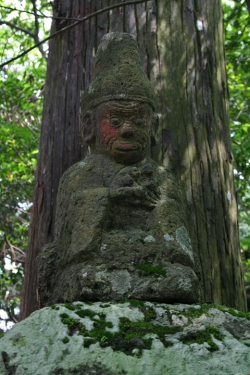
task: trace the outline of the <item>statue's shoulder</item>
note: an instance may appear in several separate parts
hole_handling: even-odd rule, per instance
[[[75,177],[83,174],[88,172],[92,173],[91,172],[95,166],[96,167],[100,162],[99,158],[95,155],[91,155],[84,158],[84,159],[74,164],[66,170],[63,174],[61,179],[64,180],[69,178],[71,179]]]
[[[62,176],[60,182],[60,188],[64,187],[68,187],[74,189],[78,186],[82,188],[87,188],[91,186],[93,181],[95,182],[95,185],[99,183],[99,179],[101,178],[100,173],[97,173],[98,170],[101,170],[102,158],[98,155],[91,155],[78,162],[67,169]]]

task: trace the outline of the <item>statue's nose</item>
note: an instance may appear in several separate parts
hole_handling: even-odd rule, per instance
[[[125,122],[121,128],[120,130],[120,134],[124,137],[128,137],[132,135],[133,135],[134,131],[133,125],[131,123]]]

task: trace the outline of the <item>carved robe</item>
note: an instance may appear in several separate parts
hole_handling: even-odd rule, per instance
[[[128,298],[164,302],[183,302],[190,303],[199,301],[199,282],[194,270],[194,258],[185,222],[180,190],[173,174],[149,158],[135,164],[127,166],[117,163],[100,154],[93,154],[66,170],[61,179],[58,193],[55,241],[45,246],[38,258],[39,273],[38,286],[40,287],[41,301],[44,306],[59,302],[70,301],[123,300]]]

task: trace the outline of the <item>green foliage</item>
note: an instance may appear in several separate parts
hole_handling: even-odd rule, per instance
[[[34,180],[38,150],[38,141],[40,128],[43,99],[43,92],[46,68],[46,44],[41,51],[35,50],[22,58],[15,64],[7,65],[0,71],[0,186],[0,245],[1,253],[0,274],[1,278],[0,299],[0,308],[6,311],[8,315],[7,320],[14,321],[18,320],[18,311],[23,273],[23,267],[28,239],[28,230],[32,200]],[[46,33],[43,20],[39,19],[39,30],[37,27],[35,17],[29,13],[34,11],[31,1],[18,2],[5,0],[0,3],[0,39],[5,42],[0,44],[0,64],[18,54],[36,43],[36,33],[43,37]],[[46,2],[41,0],[40,5],[43,10]],[[13,10],[16,6],[23,11]]]
[[[225,44],[230,101],[230,110],[231,128],[235,169],[235,177],[237,192],[239,212],[239,223],[241,244],[241,248],[244,252],[243,259],[246,271],[246,281],[250,281],[250,185],[250,118],[249,114],[250,106],[250,41],[249,37],[250,33],[250,20],[245,1],[241,0],[239,1],[224,1],[224,12],[226,40]]]

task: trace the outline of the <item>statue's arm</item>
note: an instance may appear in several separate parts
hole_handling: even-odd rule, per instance
[[[99,226],[107,206],[109,197],[109,189],[104,187],[99,177],[89,169],[90,163],[83,161],[76,164],[67,170],[62,177],[59,185],[57,201],[56,224],[56,238],[65,235],[65,232],[73,232],[76,227],[86,228],[91,228]]]

